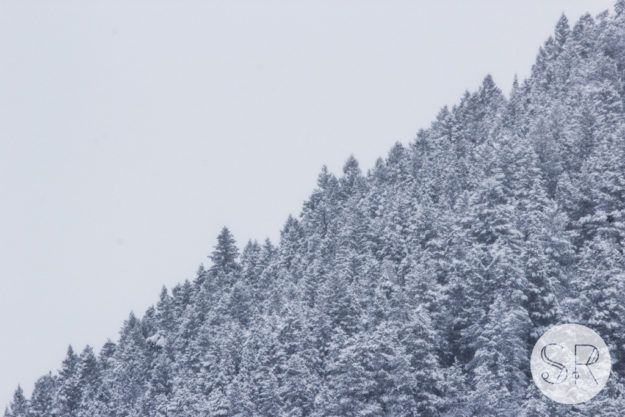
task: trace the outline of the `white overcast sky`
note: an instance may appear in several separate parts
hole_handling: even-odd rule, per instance
[[[7,401],[18,382],[29,392],[36,377],[59,367],[69,343],[79,350],[87,343],[98,347],[109,337],[116,339],[121,323],[132,309],[140,314],[157,299],[160,288],[191,278],[212,247],[220,227],[229,225],[241,245],[248,239],[277,238],[288,213],[298,214],[301,204],[313,188],[322,163],[337,172],[352,152],[366,170],[397,141],[408,143],[420,127],[427,127],[442,105],[454,104],[466,89],[475,89],[489,72],[507,93],[515,73],[527,77],[537,51],[564,10],[572,21],[585,12],[598,13],[613,4],[607,0],[335,1],[58,1],[0,0],[0,407]]]

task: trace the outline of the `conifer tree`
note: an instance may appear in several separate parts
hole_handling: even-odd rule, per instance
[[[50,374],[43,376],[36,381],[30,401],[30,409],[32,417],[44,417],[48,416],[52,417],[56,415],[54,409],[54,405],[56,389],[56,382],[54,377]]]
[[[12,402],[10,407],[5,413],[5,417],[30,417],[30,408],[29,403],[24,394],[22,389],[19,385],[14,394]]]
[[[217,238],[217,244],[211,254],[210,258],[212,262],[211,272],[219,276],[229,276],[239,271],[238,257],[239,253],[234,238],[228,228],[224,227],[221,231]]]
[[[55,399],[55,408],[54,412],[60,417],[73,417],[79,409],[81,398],[81,390],[78,371],[79,359],[71,346],[69,346],[66,357],[59,372],[58,389]]]

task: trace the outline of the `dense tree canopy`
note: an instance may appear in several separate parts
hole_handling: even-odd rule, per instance
[[[418,132],[412,144],[398,144],[366,174],[351,156],[339,178],[324,168],[300,216],[288,218],[277,244],[248,242],[240,252],[228,228],[221,232],[207,268],[201,267],[196,277],[162,293],[158,302],[141,317],[129,315],[117,343],[109,342],[97,354],[89,346],[77,355],[71,347],[58,373],[46,375],[37,382],[29,400],[18,387],[6,417],[32,417],[359,416],[543,416],[622,415],[625,405],[625,191],[625,2],[619,0],[614,14],[584,15],[572,28],[564,16],[540,50],[529,79],[515,83],[507,98],[488,75],[477,92],[465,94],[457,105],[442,110],[429,129]],[[585,323],[600,333],[613,350],[614,374],[607,388],[591,404],[575,407],[559,407],[539,395],[530,379],[528,357],[534,342],[550,325],[566,322]]]

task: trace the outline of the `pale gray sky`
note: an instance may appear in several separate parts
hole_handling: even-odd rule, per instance
[[[29,392],[36,377],[59,367],[69,343],[79,350],[87,343],[98,347],[109,337],[114,338],[131,309],[141,314],[156,299],[160,289],[191,277],[210,251],[221,226],[230,226],[241,245],[247,238],[276,238],[288,213],[298,214],[303,200],[311,192],[322,163],[336,172],[352,152],[366,169],[396,141],[409,142],[419,127],[427,127],[442,105],[455,103],[465,89],[475,89],[489,72],[507,93],[515,73],[526,77],[537,51],[564,10],[572,21],[586,10],[594,14],[611,6],[611,0],[333,1],[58,1],[0,0],[0,335],[0,406],[6,402],[19,382]]]

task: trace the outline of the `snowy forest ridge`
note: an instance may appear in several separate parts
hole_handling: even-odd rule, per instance
[[[250,242],[240,251],[227,228],[219,234],[208,268],[201,267],[194,279],[162,292],[159,301],[140,318],[132,315],[124,322],[118,342],[107,342],[97,354],[90,346],[78,353],[70,349],[58,373],[41,376],[28,400],[19,387],[5,417],[394,416],[621,416],[625,405],[625,0],[617,1],[613,14],[585,15],[572,26],[563,15],[550,38],[541,46],[529,79],[515,83],[507,99],[488,75],[477,92],[465,94],[456,106],[442,109],[429,129],[419,131],[410,146],[397,145],[365,175],[354,158],[348,158],[340,178],[322,169],[317,186],[297,218],[289,217],[282,231],[279,244]],[[599,333],[611,349],[614,372],[605,390],[590,403],[574,407],[557,405],[543,397],[530,380],[528,360],[532,344],[551,325],[569,322],[585,324]]]

